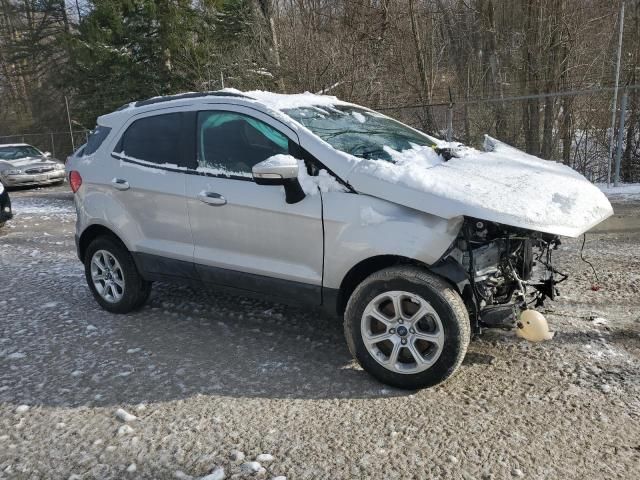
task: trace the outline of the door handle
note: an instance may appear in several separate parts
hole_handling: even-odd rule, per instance
[[[112,185],[115,189],[125,191],[123,190],[128,190],[130,187],[129,183],[125,180],[120,178],[113,178],[111,182]]]
[[[204,203],[215,206],[222,206],[226,204],[227,200],[221,195],[217,193],[213,192],[208,192],[202,191],[197,197]]]

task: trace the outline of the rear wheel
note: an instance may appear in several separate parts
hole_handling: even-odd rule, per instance
[[[113,313],[127,313],[141,307],[148,299],[151,289],[151,282],[145,281],[139,273],[130,253],[121,242],[111,236],[100,236],[93,240],[88,247],[85,256],[85,275],[90,289],[95,299],[104,309]]]
[[[467,311],[461,297],[447,282],[423,269],[411,266],[399,266],[385,269],[371,275],[358,286],[348,302],[345,314],[345,334],[351,353],[366,371],[384,383],[401,388],[414,389],[428,387],[442,382],[451,376],[461,364],[470,340],[470,324]]]

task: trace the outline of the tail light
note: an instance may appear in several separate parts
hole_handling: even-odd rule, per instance
[[[76,193],[82,184],[82,178],[79,172],[74,170],[70,172],[69,177],[69,181],[71,189],[73,193]]]

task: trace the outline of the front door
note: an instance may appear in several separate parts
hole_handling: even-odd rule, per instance
[[[198,175],[187,175],[188,211],[195,248],[194,253],[196,268],[204,280],[245,290],[262,293],[294,303],[321,303],[323,253],[323,238],[320,195],[309,195],[296,204],[286,204],[283,186],[261,186],[254,183],[251,174],[252,166],[276,154],[288,154],[290,142],[297,142],[297,136],[289,128],[269,116],[246,107],[227,105],[218,109],[197,112],[197,147]]]

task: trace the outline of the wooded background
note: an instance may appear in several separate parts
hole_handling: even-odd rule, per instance
[[[448,104],[452,102],[454,139],[478,146],[484,132],[544,158],[562,160],[596,181],[606,181],[614,79],[620,2],[608,0],[92,0],[0,0],[0,136],[57,133],[67,128],[66,95],[75,129],[93,128],[96,117],[132,100],[185,91],[215,90],[224,87],[292,92],[323,92],[377,109],[430,133],[442,135],[446,127]],[[640,89],[632,87],[640,84],[640,0],[626,0],[620,83],[630,86],[624,135],[621,180],[640,182]],[[58,144],[58,150],[68,154],[71,146]],[[568,95],[540,96],[555,92],[575,92]]]

